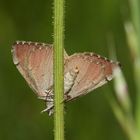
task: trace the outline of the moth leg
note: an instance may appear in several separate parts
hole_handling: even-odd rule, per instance
[[[39,96],[38,99],[41,99],[46,101],[47,97],[52,97],[52,99],[54,95],[52,90],[53,88],[53,86],[50,86],[49,88],[45,90],[46,95],[44,96]]]
[[[38,99],[45,100],[46,100],[46,96],[38,96]]]
[[[50,117],[54,112],[54,102],[53,98],[49,97],[46,97],[46,102],[45,100],[46,104],[46,108],[45,109],[41,111],[41,113],[46,112],[47,112]]]
[[[52,96],[54,96],[53,91],[53,85],[51,86],[47,89],[45,91],[47,97]]]
[[[44,102],[45,100],[46,108],[45,109],[41,111],[41,113],[46,112],[47,112],[49,116],[53,114],[54,110],[53,108],[54,106],[54,98],[53,100],[54,96],[53,91],[53,86],[52,86],[46,90],[46,94],[45,98]]]
[[[48,98],[53,98],[55,96],[53,95],[48,95],[44,96],[40,96],[37,98],[45,101],[48,101]]]
[[[42,109],[41,113],[48,112],[48,113],[50,117],[53,113],[54,111],[53,107],[55,106],[51,105],[53,106],[46,107],[43,111]]]
[[[55,101],[51,98],[46,98],[45,102],[46,101],[47,102],[51,102]]]
[[[53,88],[53,85],[51,86],[45,90],[46,95],[47,94],[51,92]]]

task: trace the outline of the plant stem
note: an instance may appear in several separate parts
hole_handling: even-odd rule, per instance
[[[137,39],[138,43],[138,47],[139,53],[138,51],[140,57],[140,38],[139,40],[140,36],[140,1],[138,0],[130,0],[131,12],[132,21],[135,29],[138,40]]]
[[[134,125],[134,123],[131,117],[126,116],[122,110],[122,109],[118,104],[112,95],[110,95],[108,96],[107,94],[107,98],[109,103],[115,116],[119,123],[126,135],[129,140],[137,140],[136,129]]]
[[[64,0],[54,0],[54,83],[55,99],[54,104],[55,108],[54,119],[54,130],[55,128],[54,135],[54,139],[57,140],[64,140],[64,104],[62,103],[63,99],[64,91],[64,57],[63,53],[64,35]]]
[[[137,41],[136,44],[138,45],[133,45],[133,52],[135,49],[134,55],[135,53],[134,60],[134,68],[135,80],[137,91],[137,97],[136,112],[136,118],[138,130],[139,137],[140,139],[140,84],[139,86],[140,78],[140,1],[138,0],[130,0],[131,11],[132,21],[133,25],[134,25],[136,41]]]

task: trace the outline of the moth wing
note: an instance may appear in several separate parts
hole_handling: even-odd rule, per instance
[[[24,42],[16,42],[13,46],[12,52],[13,56],[13,60],[19,71],[32,89],[36,92],[38,96],[45,96],[45,90],[51,86],[52,86],[53,82],[53,50],[52,45],[42,43]]]
[[[84,95],[93,90],[103,85],[109,81],[113,78],[113,70],[117,67],[119,67],[118,63],[110,61],[106,58],[100,56],[93,53],[79,53],[71,56],[66,60],[65,65],[65,73],[72,69],[78,68],[79,72],[77,76],[74,84],[68,94],[69,98],[65,100],[67,101],[72,100],[80,96]]]

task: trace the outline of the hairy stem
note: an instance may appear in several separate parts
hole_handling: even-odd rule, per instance
[[[64,106],[62,102],[63,101],[64,89],[64,67],[64,57],[63,53],[64,39],[64,0],[54,0],[54,81],[55,101],[54,106],[55,104],[54,122],[54,139],[57,140],[64,140]]]

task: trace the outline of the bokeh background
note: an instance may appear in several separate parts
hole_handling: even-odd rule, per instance
[[[44,103],[38,99],[31,89],[28,86],[23,78],[17,70],[12,61],[11,50],[12,45],[16,40],[20,40],[53,43],[53,0],[4,0],[0,0],[0,140],[32,140],[30,139],[38,140],[53,140],[54,131],[53,128],[53,117],[49,117],[47,113],[40,114],[40,112],[44,107]],[[117,59],[122,65],[122,70],[128,85],[129,95],[131,101],[134,115],[136,102],[136,87],[134,77],[133,62],[127,40],[126,33],[124,26],[125,22],[131,20],[130,15],[130,6],[128,0],[88,0],[84,1],[80,0],[66,0],[65,7],[65,48],[69,55],[78,52],[82,52],[86,51],[95,52],[103,56],[110,57],[110,46],[114,45]],[[92,139],[101,140],[127,140],[128,138],[114,114],[108,100],[108,96],[115,96],[115,91],[113,87],[113,81],[108,84],[75,101],[66,104],[65,109],[65,134],[66,140],[94,140]]]

